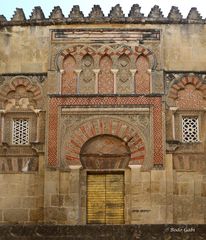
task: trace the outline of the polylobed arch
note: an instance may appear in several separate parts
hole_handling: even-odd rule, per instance
[[[32,84],[29,78],[24,76],[17,76],[13,78],[12,78],[9,83],[6,84],[1,87],[0,99],[2,100],[6,100],[9,93],[16,90],[19,86],[23,86],[27,92],[32,92],[33,96],[33,99],[37,101],[41,99],[42,97],[42,95],[40,87],[37,85]]]
[[[178,108],[179,109],[201,109],[205,107],[206,107],[206,84],[205,84],[196,76],[184,76],[178,83],[174,83],[171,87],[168,94],[168,103],[170,106],[174,106]]]
[[[187,84],[190,84],[194,86],[195,88],[196,89],[202,91],[204,98],[206,97],[206,84],[202,83],[198,77],[196,76],[184,76],[179,82],[172,85],[170,90],[169,93],[169,98],[176,99],[178,98],[178,93],[180,90],[184,90]]]
[[[62,70],[63,68],[63,62],[65,58],[69,55],[73,56],[78,55],[82,57],[87,54],[89,54],[92,56],[98,55],[101,57],[105,55],[109,55],[111,56],[115,55],[120,56],[124,54],[128,56],[129,56],[133,55],[137,57],[141,55],[147,58],[149,63],[149,68],[151,69],[155,69],[157,65],[157,61],[154,53],[149,49],[141,45],[137,46],[135,46],[133,50],[131,47],[124,44],[119,44],[119,47],[118,47],[114,49],[109,45],[100,46],[100,48],[96,49],[91,45],[81,46],[72,46],[68,48],[64,49],[63,49],[57,53],[55,63],[56,61],[56,69],[58,70]]]

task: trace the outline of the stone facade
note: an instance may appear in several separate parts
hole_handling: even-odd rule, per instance
[[[59,7],[55,7],[47,19],[40,7],[35,7],[30,18],[26,19],[22,9],[17,8],[11,20],[7,21],[3,15],[0,16],[1,35],[0,40],[0,183],[0,223],[35,224],[39,223],[56,224],[88,224],[88,174],[122,174],[124,181],[123,223],[128,224],[206,224],[206,77],[206,25],[196,8],[192,8],[184,20],[177,7],[172,7],[168,17],[164,17],[159,7],[154,5],[147,18],[142,14],[139,6],[134,4],[127,18],[119,5],[114,6],[106,17],[99,6],[94,6],[88,17],[81,12],[79,6],[74,6],[66,19]]]

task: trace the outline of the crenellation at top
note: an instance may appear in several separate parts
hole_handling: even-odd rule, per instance
[[[167,18],[172,21],[180,21],[184,18],[183,17],[178,8],[179,7],[172,6],[172,7],[169,13]]]
[[[138,4],[134,4],[131,8],[127,16],[124,13],[120,4],[115,5],[117,6],[112,7],[108,15],[109,16],[105,16],[100,6],[98,5],[94,5],[90,12],[88,16],[85,16],[83,12],[80,9],[79,5],[74,5],[70,11],[67,18],[63,15],[62,9],[58,6],[55,6],[51,12],[48,18],[46,18],[43,11],[40,6],[34,7],[34,8],[29,19],[26,19],[24,12],[22,8],[16,8],[12,17],[11,20],[7,20],[4,15],[0,15],[0,26],[25,25],[45,25],[60,24],[81,23],[108,23],[112,22],[119,23],[144,23],[173,24],[171,23],[178,24],[196,23],[205,24],[206,22],[195,7],[191,8],[186,18],[183,17],[177,6],[172,6],[170,11],[167,17],[164,16],[162,12],[160,7],[156,5],[152,8],[147,17],[141,12],[141,8]]]
[[[148,16],[148,18],[153,19],[160,20],[164,19],[163,13],[162,12],[159,6],[157,5],[155,5],[151,10]]]

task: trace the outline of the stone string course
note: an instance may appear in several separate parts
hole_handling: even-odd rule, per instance
[[[155,5],[146,17],[142,12],[141,14],[141,8],[137,3],[132,6],[128,16],[125,15],[120,5],[118,4],[112,8],[107,16],[105,16],[100,6],[95,4],[88,16],[85,16],[78,5],[74,5],[69,14],[68,17],[65,17],[62,10],[59,6],[55,6],[48,18],[46,18],[43,11],[40,6],[34,7],[29,19],[26,19],[24,12],[22,8],[16,8],[16,9],[11,20],[7,20],[4,15],[0,15],[0,26],[21,25],[54,25],[58,24],[81,23],[104,23],[108,22],[117,23],[155,23],[166,24],[170,23],[178,24],[197,23],[204,24],[206,23],[206,19],[203,19],[195,6],[191,8],[185,20],[178,8],[179,7],[172,6],[170,11],[167,17],[164,16],[159,6]]]

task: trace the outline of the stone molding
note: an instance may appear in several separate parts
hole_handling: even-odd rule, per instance
[[[34,7],[34,8],[29,19],[26,19],[24,12],[22,8],[16,8],[13,16],[11,20],[7,20],[4,15],[0,15],[0,26],[21,25],[23,26],[28,25],[48,25],[80,23],[97,23],[95,22],[109,23],[113,22],[118,23],[136,23],[171,24],[189,24],[187,23],[205,24],[206,20],[202,18],[196,7],[192,7],[190,10],[187,17],[183,19],[182,15],[177,7],[172,6],[170,11],[167,17],[164,16],[159,6],[155,5],[151,10],[147,17],[146,17],[140,12],[141,8],[137,3],[132,6],[128,16],[125,16],[124,12],[119,4],[118,4],[112,8],[107,16],[105,16],[100,6],[98,5],[94,5],[88,16],[84,16],[84,13],[80,9],[79,5],[74,5],[71,10],[68,17],[65,17],[60,7],[59,6],[55,6],[48,18],[46,18],[43,11],[40,6]]]

